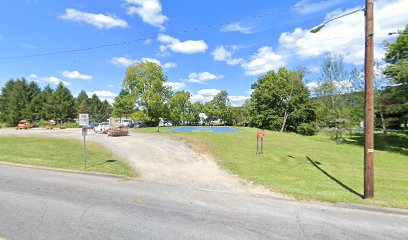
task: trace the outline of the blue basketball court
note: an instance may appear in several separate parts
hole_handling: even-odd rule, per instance
[[[222,133],[231,132],[238,132],[240,131],[231,127],[221,126],[183,126],[181,127],[169,130],[167,132],[210,132]]]

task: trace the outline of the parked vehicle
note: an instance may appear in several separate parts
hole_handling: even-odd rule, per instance
[[[94,132],[97,133],[107,133],[108,130],[112,128],[112,127],[109,123],[105,122],[101,122],[103,123],[99,123],[95,128],[94,126]]]
[[[56,126],[56,122],[53,120],[49,120],[51,121],[47,121],[44,126],[46,130],[47,129],[52,129]]]
[[[142,128],[147,126],[143,123],[135,123],[134,126],[134,128]]]
[[[93,128],[92,129],[97,126],[98,126],[99,122],[94,121],[89,124],[89,128]]]
[[[16,128],[17,130],[24,129],[32,128],[34,126],[29,122],[31,121],[26,120],[22,120],[20,121],[19,121],[17,126]]]
[[[115,126],[117,127],[112,127],[112,128],[107,130],[108,137],[109,136],[127,136],[129,134],[128,127],[124,126]]]
[[[129,119],[122,119],[122,120],[119,125],[122,126],[129,127],[133,127],[133,121]]]

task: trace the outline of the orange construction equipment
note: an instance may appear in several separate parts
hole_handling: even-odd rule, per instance
[[[25,129],[31,128],[34,126],[27,120],[22,120],[20,121],[19,121],[17,126],[16,129],[16,130]]]

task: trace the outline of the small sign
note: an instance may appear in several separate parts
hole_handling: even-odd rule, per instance
[[[261,130],[260,130],[258,131],[257,132],[257,138],[263,139],[265,135],[265,131]]]
[[[87,131],[88,129],[84,127],[83,129],[82,127],[82,136],[85,136],[83,137],[87,136]]]
[[[82,126],[89,125],[89,114],[79,114],[79,125]]]

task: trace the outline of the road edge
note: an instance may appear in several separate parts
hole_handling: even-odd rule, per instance
[[[108,177],[112,178],[121,179],[136,178],[134,177],[133,177],[122,175],[113,174],[96,172],[90,171],[77,170],[69,169],[58,168],[42,166],[26,164],[17,163],[13,163],[0,161],[0,165],[4,165],[8,166],[26,168],[37,169],[51,171],[69,173],[79,174],[93,176]]]

